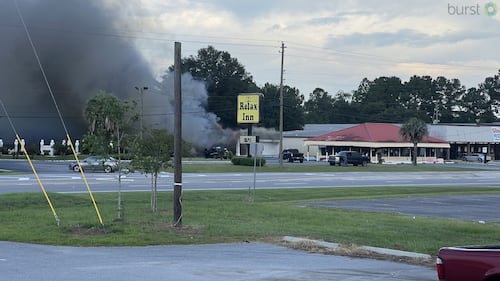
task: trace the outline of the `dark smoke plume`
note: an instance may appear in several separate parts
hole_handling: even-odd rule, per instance
[[[117,1],[111,10],[104,5],[105,0],[16,0],[31,36],[71,137],[78,140],[87,130],[82,113],[88,100],[100,90],[113,93],[122,99],[140,100],[140,94],[134,87],[148,87],[143,96],[145,125],[149,127],[165,128],[173,132],[173,82],[170,74],[162,84],[155,79],[150,66],[136,49],[132,37],[120,36],[129,24],[129,20],[125,16],[128,9],[126,1]],[[0,68],[1,98],[7,109],[18,132],[28,142],[37,143],[43,138],[47,143],[51,139],[60,140],[65,139],[65,132],[45,83],[17,11],[14,0],[1,0],[0,5],[0,60],[2,64]],[[183,103],[183,138],[199,147],[208,147],[214,144],[226,144],[233,143],[236,136],[232,131],[222,129],[217,121],[217,116],[205,111],[207,95],[204,85],[200,82],[195,81],[188,75],[182,76]],[[0,112],[0,137],[5,144],[13,143],[14,134],[2,112]]]
[[[76,0],[18,0],[18,5],[31,35],[41,61],[71,136],[77,138],[86,131],[86,125],[83,120],[83,111],[88,99],[92,97],[100,90],[113,93],[123,99],[138,95],[133,86],[140,85],[147,85],[152,88],[157,84],[147,63],[136,50],[130,39],[118,36],[113,27],[118,25],[118,12],[107,10],[101,1],[95,0],[84,1]],[[1,98],[20,136],[37,144],[40,139],[65,138],[65,133],[60,121],[18,14],[14,0],[1,0],[0,5],[0,72]],[[14,142],[14,134],[5,117],[5,112],[0,112],[0,138],[6,143]]]

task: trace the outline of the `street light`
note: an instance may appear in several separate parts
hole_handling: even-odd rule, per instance
[[[144,94],[144,90],[148,90],[148,87],[144,86],[145,87],[139,87],[135,86],[135,88],[139,93],[141,97],[141,112],[140,129],[140,135],[141,141],[143,138],[143,126],[144,109],[143,98]]]

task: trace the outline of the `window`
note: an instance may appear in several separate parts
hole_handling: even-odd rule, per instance
[[[398,157],[400,156],[400,152],[399,148],[391,148],[389,151],[389,156]]]

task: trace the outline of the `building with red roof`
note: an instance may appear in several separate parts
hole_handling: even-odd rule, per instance
[[[354,150],[369,156],[372,162],[376,162],[382,159],[393,162],[410,162],[413,144],[400,135],[400,126],[388,123],[364,123],[306,139],[303,145],[307,147],[307,152],[316,151],[316,159],[324,159],[331,155],[343,150]],[[418,160],[428,162],[440,162],[448,158],[450,146],[449,142],[432,136],[426,136],[418,145]]]

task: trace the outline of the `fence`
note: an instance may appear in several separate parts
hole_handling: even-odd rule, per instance
[[[39,145],[39,151],[40,155],[44,155],[47,154],[51,156],[54,156],[55,150],[55,144],[56,144],[54,140],[50,140],[49,144],[45,144],[45,143],[44,139],[41,139]],[[13,143],[14,144],[13,148],[8,150],[9,155],[10,154],[16,154],[20,152],[23,152],[21,148],[26,147],[26,143],[24,139],[21,139],[21,145],[17,139],[15,139]],[[76,153],[79,154],[79,148],[80,144],[79,140],[76,140],[74,146]],[[66,140],[62,140],[61,143],[64,146],[69,147],[69,145]],[[3,148],[4,144],[3,140],[1,138],[0,140],[0,149]]]

